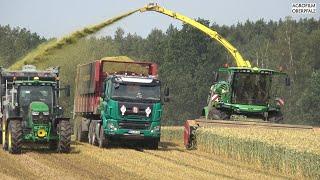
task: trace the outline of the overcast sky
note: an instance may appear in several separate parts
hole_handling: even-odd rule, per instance
[[[87,25],[95,24],[112,17],[143,6],[150,2],[156,2],[166,8],[194,18],[200,17],[206,19],[221,25],[231,25],[248,20],[255,21],[262,18],[267,21],[283,19],[287,16],[292,16],[293,20],[303,17],[320,19],[320,0],[263,0],[224,0],[220,1],[208,0],[158,0],[154,1],[142,0],[50,0],[0,0],[0,25],[7,25],[24,27],[45,37],[60,37]],[[154,28],[165,30],[171,23],[180,28],[182,23],[163,15],[152,12],[138,13],[127,18],[111,26],[106,28],[97,35],[113,35],[116,28],[121,27],[127,32],[136,33],[144,37]],[[304,15],[292,13],[292,2],[317,2],[316,13]]]

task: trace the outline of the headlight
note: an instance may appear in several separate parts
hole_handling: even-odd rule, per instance
[[[49,112],[43,112],[43,116],[44,114],[45,116],[49,115]]]
[[[32,114],[33,115],[37,116],[38,114],[39,116],[39,112],[37,112],[33,111]]]
[[[157,126],[153,127],[153,130],[156,131],[160,131],[160,126]]]

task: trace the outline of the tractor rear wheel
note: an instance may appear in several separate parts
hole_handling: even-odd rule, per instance
[[[209,111],[208,115],[208,119],[215,120],[225,120],[229,118],[228,114],[222,111],[215,108],[213,108]]]
[[[7,133],[6,131],[7,131],[6,123],[3,119],[2,122],[2,134],[1,132],[2,136],[2,144],[3,150],[7,151],[8,149]]]
[[[81,142],[86,142],[88,138],[88,131],[82,131],[82,128],[81,121],[77,129],[77,132],[76,136],[78,141]]]
[[[59,122],[58,129],[58,133],[59,137],[57,151],[61,153],[69,153],[71,150],[71,125],[69,121],[63,120]]]
[[[105,136],[104,130],[102,125],[100,125],[100,129],[98,141],[98,145],[100,148],[109,147],[110,142],[109,138]]]
[[[22,125],[20,120],[12,120],[9,122],[8,129],[8,147],[9,153],[14,154],[20,154],[21,152],[22,145],[23,135]]]

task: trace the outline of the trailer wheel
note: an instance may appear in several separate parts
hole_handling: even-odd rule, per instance
[[[77,135],[76,133],[77,139],[79,142],[86,142],[88,138],[88,131],[82,131],[82,127],[81,123],[80,123],[77,129]]]
[[[100,148],[109,147],[110,141],[108,138],[108,137],[105,136],[104,130],[102,125],[100,125],[100,130],[99,134],[98,145]]]
[[[209,111],[208,115],[208,119],[215,120],[225,120],[229,118],[228,114],[222,111],[215,108],[213,108]]]
[[[22,126],[21,121],[17,120],[12,120],[9,122],[8,129],[8,147],[9,153],[14,154],[20,154],[21,152],[23,136]]]
[[[71,150],[71,125],[69,121],[61,120],[63,121],[60,121],[58,129],[59,138],[58,143],[57,151],[61,153],[69,153]]]

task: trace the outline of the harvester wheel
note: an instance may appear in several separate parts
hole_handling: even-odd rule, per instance
[[[21,152],[23,136],[22,126],[21,121],[17,120],[12,120],[9,122],[8,129],[8,147],[9,153],[16,154],[20,154]]]
[[[108,147],[110,143],[108,137],[105,136],[104,130],[102,125],[100,125],[100,129],[98,141],[98,146],[101,148]]]
[[[59,138],[57,150],[61,153],[69,153],[71,149],[71,125],[69,121],[63,120],[61,121],[60,121],[58,129]]]
[[[215,120],[225,120],[229,118],[228,114],[222,111],[215,108],[213,108],[209,111],[208,115],[208,119]]]
[[[271,113],[268,118],[270,122],[281,123],[283,120],[283,114],[280,112],[273,112],[275,113]]]
[[[82,131],[82,127],[81,123],[80,123],[77,129],[77,133],[76,137],[77,135],[77,140],[80,142],[86,142],[88,138],[88,131]]]

